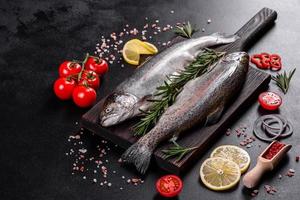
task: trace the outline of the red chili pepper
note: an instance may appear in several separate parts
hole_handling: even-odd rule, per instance
[[[280,56],[276,54],[272,54],[271,56],[270,54],[270,66],[271,70],[273,70],[277,71],[281,69],[282,67],[281,58]]]
[[[259,68],[264,69],[263,66],[262,62],[262,58],[260,54],[253,54],[255,55],[251,56],[251,62],[257,66]]]
[[[262,59],[262,64],[265,69],[271,68],[270,67],[270,55],[267,53],[262,53],[260,54]]]
[[[276,60],[281,61],[281,57],[277,54],[271,54],[270,57],[271,60]]]
[[[260,54],[254,54],[251,58],[251,62],[257,66],[258,68],[263,69],[269,69],[276,71],[280,70],[282,68],[281,57],[277,54],[271,54],[264,52]]]

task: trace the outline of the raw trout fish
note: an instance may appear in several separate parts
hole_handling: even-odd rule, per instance
[[[157,87],[161,86],[166,79],[166,76],[173,74],[177,71],[182,70],[192,62],[205,47],[207,47],[234,42],[238,37],[233,35],[228,36],[218,33],[214,33],[214,34],[184,41],[173,45],[151,59],[139,69],[129,78],[123,82],[116,88],[112,94],[107,97],[100,112],[100,124],[105,127],[111,126],[119,123],[123,121],[141,114],[140,109],[146,111],[149,107],[150,103],[146,99],[151,99]]]
[[[173,105],[168,107],[155,126],[145,135],[129,148],[125,152],[122,156],[125,162],[133,163],[140,173],[145,173],[148,167],[152,153],[159,143],[178,135],[198,123],[206,121],[205,124],[215,124],[220,118],[224,108],[233,97],[238,94],[245,80],[249,64],[249,57],[247,53],[243,52],[236,52],[225,56],[208,72],[197,78],[190,81],[186,84],[181,92],[177,97]]]

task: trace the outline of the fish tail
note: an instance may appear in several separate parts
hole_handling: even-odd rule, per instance
[[[126,162],[129,163],[133,163],[136,167],[137,170],[142,174],[144,174],[148,168],[150,163],[152,152],[153,150],[148,146],[139,142],[140,140],[134,144],[127,149],[123,154],[121,158]]]

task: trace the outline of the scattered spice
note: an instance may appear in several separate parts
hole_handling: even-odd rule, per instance
[[[225,131],[226,136],[230,136],[231,134],[231,129],[227,129],[226,133]]]
[[[287,173],[286,172],[286,176],[291,177],[293,177],[295,174],[295,170],[293,169],[289,169]]]
[[[133,27],[127,23],[123,28],[122,27],[120,32],[112,32],[109,37],[101,36],[99,41],[96,45],[94,54],[104,59],[111,64],[118,63],[123,60],[122,55],[122,49],[125,41],[132,39],[132,36],[139,38],[145,41],[154,39],[153,37],[157,36],[161,33],[172,29],[174,28],[170,24],[164,25],[160,25],[160,20],[156,18],[152,24],[148,17],[145,17],[145,24],[139,28],[140,27]],[[155,41],[151,41],[151,43],[159,42],[164,43],[156,40]],[[170,13],[173,14],[175,10],[171,10]],[[121,68],[125,67],[121,63]],[[151,30],[148,29],[151,28]]]
[[[264,188],[267,193],[273,195],[277,192],[277,189],[273,186],[269,185],[265,185]]]
[[[259,191],[259,190],[256,189],[251,192],[251,196],[254,197],[258,195]]]
[[[254,146],[252,143],[256,140],[255,137],[251,136],[248,136],[247,132],[246,134],[247,128],[247,126],[243,124],[233,130],[232,131],[229,127],[226,131],[225,134],[227,136],[231,136],[229,135],[235,134],[237,138],[242,138],[242,139],[239,143],[240,146],[245,146],[246,148],[250,148]]]
[[[94,136],[90,133],[84,134],[84,130],[81,128],[78,134],[70,135],[67,139],[70,146],[69,151],[64,154],[72,160],[71,170],[71,174],[82,177],[82,180],[88,180],[87,184],[88,183],[100,186],[99,188],[104,186],[111,187],[116,187],[120,189],[120,190],[124,190],[126,185],[127,185],[127,181],[123,175],[115,169],[109,169],[105,164],[108,162],[114,162],[111,160],[109,160],[107,156],[110,150],[114,148],[118,148],[118,146],[112,144],[105,140],[100,140],[98,136]],[[86,137],[96,137],[99,141],[95,147],[90,147],[90,145],[85,142]],[[144,181],[138,177],[128,178],[130,185],[136,186],[143,183]],[[111,180],[111,176],[114,176],[114,180],[118,180],[115,177],[119,177],[119,181],[115,183],[109,182],[107,180]],[[121,159],[113,161],[116,163],[120,163]]]

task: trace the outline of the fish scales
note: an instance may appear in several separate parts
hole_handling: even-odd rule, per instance
[[[140,110],[147,110],[151,104],[147,100],[151,99],[155,93],[158,87],[162,85],[168,76],[182,70],[192,62],[194,61],[204,48],[212,46],[234,42],[238,37],[233,35],[231,36],[227,36],[217,33],[211,35],[187,40],[173,45],[149,60],[130,77],[123,82],[116,88],[112,94],[107,97],[100,112],[100,124],[105,127],[115,125],[121,122],[141,114]]]
[[[177,97],[173,105],[168,107],[155,126],[147,134],[142,137],[126,151],[123,155],[124,160],[134,163],[140,172],[144,173],[148,167],[152,153],[159,143],[171,138],[174,135],[178,135],[199,123],[205,121],[205,125],[216,123],[220,118],[225,106],[229,103],[231,99],[237,95],[245,80],[248,69],[249,61],[249,56],[244,52],[238,52],[227,55],[209,72],[197,78],[190,81],[186,84],[181,92]]]

